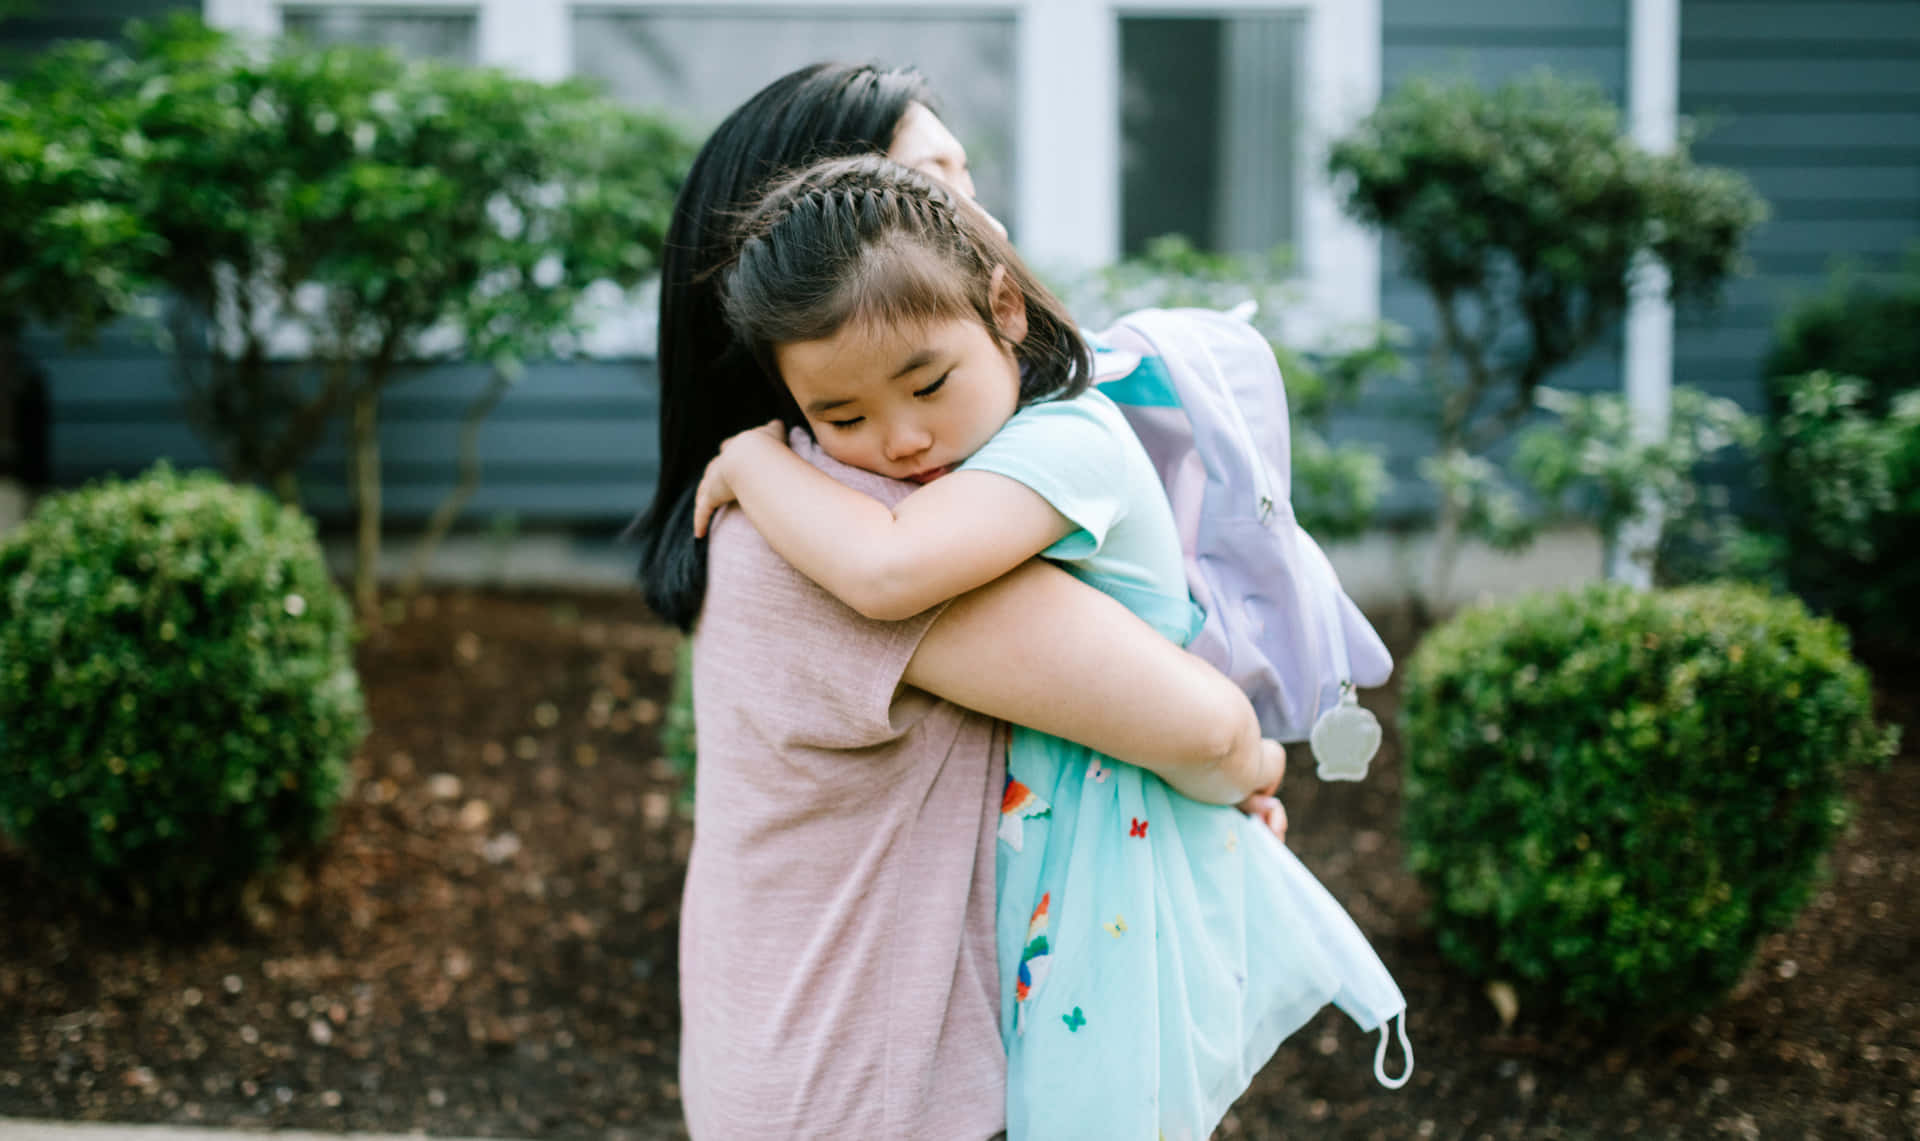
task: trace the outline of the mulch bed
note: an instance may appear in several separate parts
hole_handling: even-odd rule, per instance
[[[13,854],[0,853],[0,1117],[538,1137],[678,1138],[676,941],[678,894],[691,834],[657,741],[677,640],[630,597],[444,593],[418,599],[405,618],[363,643],[359,658],[374,722],[333,842],[252,900],[249,923],[170,943],[75,909]],[[1373,1040],[1330,1011],[1286,1043],[1219,1132],[1225,1138],[1920,1138],[1920,795],[1913,735],[1893,768],[1854,779],[1857,813],[1834,855],[1830,880],[1791,932],[1767,941],[1737,993],[1714,1012],[1633,1036],[1595,1037],[1528,1009],[1505,1029],[1481,988],[1438,959],[1398,842],[1397,744],[1391,735],[1362,785],[1320,785],[1302,763],[1287,787],[1294,848],[1367,930],[1408,996],[1419,1068],[1407,1089],[1384,1092],[1370,1078]],[[1887,716],[1911,725],[1920,719],[1920,677],[1882,677]],[[1391,725],[1392,689],[1368,700]]]

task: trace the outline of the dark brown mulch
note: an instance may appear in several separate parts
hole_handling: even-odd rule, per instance
[[[10,854],[0,860],[0,1116],[551,1137],[680,1138],[675,1079],[677,894],[690,835],[657,740],[675,640],[630,599],[440,594],[361,647],[360,662],[376,727],[356,765],[359,781],[330,846],[270,886],[252,906],[252,928],[214,931],[192,944],[164,943],[75,911]],[[1594,1039],[1527,1009],[1505,1030],[1481,988],[1443,965],[1422,922],[1423,897],[1401,866],[1397,764],[1389,751],[1362,785],[1319,785],[1302,764],[1288,785],[1294,847],[1370,934],[1409,997],[1419,1065],[1413,1083],[1396,1094],[1371,1082],[1372,1039],[1329,1012],[1284,1045],[1220,1132],[1223,1137],[1444,1138],[1920,1138],[1920,796],[1913,740],[1890,770],[1856,777],[1857,815],[1833,857],[1831,880],[1791,932],[1768,941],[1738,992],[1716,1011],[1634,1039]],[[1883,678],[1889,716],[1911,725],[1920,711],[1920,677]],[[1391,721],[1391,689],[1370,701]]]

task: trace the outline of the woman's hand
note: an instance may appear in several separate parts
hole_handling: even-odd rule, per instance
[[[727,478],[727,465],[729,450],[756,437],[764,437],[780,447],[786,447],[786,430],[783,423],[777,419],[739,433],[722,443],[719,454],[708,464],[696,491],[693,524],[696,539],[705,537],[714,513],[737,498]]]

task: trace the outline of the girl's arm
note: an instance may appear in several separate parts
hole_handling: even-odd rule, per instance
[[[1233,805],[1277,786],[1285,770],[1281,746],[1262,739],[1252,707],[1240,689],[1209,665],[1173,644],[1114,600],[1046,562],[1030,561],[988,584],[958,597],[937,617],[907,666],[904,681],[936,696],[987,715],[1064,738],[1157,773],[1176,790],[1198,801]]]
[[[1037,493],[1017,481],[991,473],[964,471],[945,476],[906,497],[893,509],[831,478],[789,449],[775,424],[732,437],[710,465],[696,495],[695,534],[703,534],[714,509],[735,500],[771,548],[796,569],[862,615],[879,620],[904,619],[989,582],[1036,555],[1074,530],[1074,525]]]

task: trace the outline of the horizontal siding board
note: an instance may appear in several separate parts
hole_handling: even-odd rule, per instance
[[[1774,254],[1792,255],[1850,250],[1899,252],[1909,243],[1920,237],[1920,209],[1913,209],[1903,217],[1863,217],[1858,215],[1816,220],[1799,219],[1770,221],[1757,227],[1749,241],[1749,250],[1758,257]]]
[[[461,524],[470,527],[509,513],[528,521],[604,523],[611,528],[629,520],[647,507],[658,471],[650,467],[583,478],[573,473],[562,479],[536,471],[531,479],[513,479],[510,472],[483,482],[461,515]],[[411,482],[388,479],[383,482],[383,515],[389,524],[414,525],[429,517],[453,486],[452,480]],[[321,469],[302,472],[303,505],[321,521],[335,525],[351,518],[352,507],[343,472]],[[117,468],[103,467],[61,481],[69,485],[107,474],[121,474]]]
[[[1716,147],[1795,148],[1817,151],[1840,149],[1872,151],[1882,148],[1910,152],[1920,141],[1920,111],[1857,112],[1823,113],[1790,111],[1786,112],[1751,112],[1706,117],[1710,133],[1705,141]]]
[[[1751,256],[1756,274],[1763,277],[1811,277],[1827,274],[1844,265],[1856,265],[1877,273],[1893,270],[1901,259],[1901,251],[1890,249],[1839,248],[1821,252],[1791,251],[1762,251]]]
[[[1920,95],[1920,71],[1912,52],[1896,44],[1889,46],[1888,58],[1845,60],[1801,59],[1768,75],[1763,89],[1756,90],[1756,65],[1750,61],[1693,57],[1687,60],[1685,82],[1689,101],[1700,105],[1737,98],[1778,100],[1784,103],[1812,96],[1844,96],[1878,98]]]
[[[1778,310],[1822,293],[1828,286],[1830,279],[1823,271],[1803,275],[1775,274],[1742,276],[1729,283],[1724,290],[1721,307],[1698,312],[1689,307],[1681,309],[1681,325],[1689,325],[1697,321],[1711,323],[1718,319],[1716,315],[1727,310],[1749,311]],[[1863,275],[1863,280],[1872,281],[1873,275]]]
[[[1791,46],[1830,43],[1890,44],[1920,42],[1920,7],[1912,3],[1851,3],[1838,0],[1788,3],[1704,3],[1699,0],[1687,0],[1681,6],[1682,56],[1705,55],[1724,44],[1745,44],[1785,50]]]
[[[1488,36],[1528,30],[1549,31],[1558,34],[1579,30],[1594,30],[1620,34],[1626,26],[1626,6],[1623,0],[1533,0],[1522,4],[1511,0],[1448,0],[1444,4],[1428,0],[1384,0],[1381,7],[1382,24],[1389,42],[1438,34]]]
[[[536,471],[516,479],[510,471],[483,480],[457,522],[467,527],[511,512],[526,521],[623,523],[646,508],[658,470],[648,467],[617,472],[556,474]],[[416,525],[429,517],[453,488],[453,479],[411,481],[388,478],[382,482],[383,516],[390,525]],[[302,504],[323,523],[338,524],[352,518],[352,506],[343,471],[319,469],[301,472]],[[119,468],[105,467],[64,477],[61,484],[71,486],[99,476],[122,473]]]
[[[626,479],[547,481],[517,484],[495,479],[481,485],[463,514],[462,521],[469,526],[508,514],[527,520],[556,520],[603,523],[610,526],[626,522],[648,506],[656,473],[649,470]],[[452,485],[420,485],[383,488],[384,516],[393,522],[416,522],[430,516]],[[324,519],[339,520],[351,515],[350,501],[343,482],[315,483],[305,489],[306,505],[314,514]]]
[[[1822,275],[1803,278],[1787,279],[1745,277],[1737,279],[1727,287],[1719,304],[1711,307],[1681,306],[1677,313],[1677,325],[1682,328],[1765,325],[1771,322],[1782,306],[1818,293],[1824,289],[1828,279]],[[1430,302],[1417,285],[1398,281],[1382,298],[1383,313],[1398,314],[1397,322],[1410,327],[1417,323],[1423,330],[1430,330]]]
[[[658,403],[654,367],[651,361],[614,362],[541,362],[530,365],[525,375],[502,400],[501,408],[563,406],[578,402],[626,401],[650,410]],[[39,354],[50,375],[55,406],[144,402],[175,395],[173,364],[157,352],[142,356],[100,357],[49,353]],[[480,364],[456,363],[435,366],[416,376],[403,377],[388,387],[382,408],[405,409],[425,405],[462,407],[485,391],[490,381],[489,369]]]
[[[147,321],[129,318],[114,322],[101,329],[90,339],[74,344],[40,326],[30,326],[22,341],[30,352],[61,355],[81,359],[111,359],[157,355],[161,349],[154,324]]]
[[[1787,200],[1769,199],[1772,218],[1783,222],[1826,219],[1840,217],[1865,220],[1878,219],[1908,219],[1916,213],[1916,200],[1914,196],[1863,197],[1848,197],[1837,186],[1833,195],[1826,197],[1807,197]],[[1915,168],[1914,174],[1920,175],[1920,168]]]
[[[176,419],[136,423],[103,425],[76,422],[55,412],[51,428],[51,462],[55,482],[63,484],[106,471],[132,474],[163,458],[181,467],[216,466],[216,459],[190,426]]]
[[[1710,137],[1695,144],[1691,152],[1697,161],[1749,171],[1768,169],[1819,169],[1864,166],[1904,166],[1920,163],[1920,140],[1883,140],[1873,145],[1817,147],[1757,144],[1726,147]]]
[[[1516,46],[1468,46],[1421,44],[1397,45],[1389,42],[1383,50],[1383,76],[1389,90],[1414,77],[1454,78],[1467,75],[1482,83],[1493,85],[1546,69],[1561,77],[1596,83],[1617,103],[1623,98],[1625,82],[1624,56],[1620,47],[1611,45],[1567,46],[1557,43]]]
[[[1770,327],[1723,327],[1690,328],[1685,331],[1686,346],[1690,353],[1739,359],[1757,362],[1763,358],[1771,341],[1772,334]]]
[[[560,473],[572,468],[650,464],[657,460],[658,441],[652,418],[635,416],[616,420],[530,424],[490,418],[481,427],[477,442],[483,468],[491,470],[501,465],[536,464]],[[205,464],[213,459],[194,430],[177,419],[143,422],[91,423],[58,417],[52,441],[56,472],[119,464],[125,460],[169,458],[181,463]],[[452,472],[458,460],[458,428],[446,421],[410,424],[382,421],[380,444],[384,464],[408,463]],[[343,463],[347,445],[338,426],[314,452],[315,463]]]
[[[1685,379],[1676,374],[1676,383],[1685,383],[1700,390],[1709,396],[1731,400],[1750,412],[1758,413],[1764,408],[1766,401],[1765,384],[1757,377],[1734,376]]]

